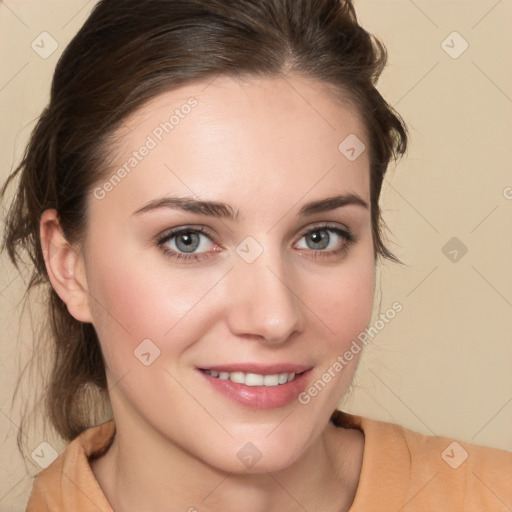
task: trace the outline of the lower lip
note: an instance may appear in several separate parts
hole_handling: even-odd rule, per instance
[[[214,377],[198,370],[205,379],[218,391],[239,404],[255,409],[270,409],[284,406],[297,399],[299,394],[303,392],[307,383],[306,381],[312,369],[310,369],[297,376],[293,381],[276,386],[249,386]]]

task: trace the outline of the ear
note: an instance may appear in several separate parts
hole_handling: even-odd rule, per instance
[[[43,212],[40,222],[40,237],[42,250],[48,275],[53,288],[66,305],[69,312],[74,318],[82,322],[92,323],[92,317],[89,305],[89,298],[84,261],[82,255],[69,244],[63,234],[60,225],[56,209],[48,209]]]

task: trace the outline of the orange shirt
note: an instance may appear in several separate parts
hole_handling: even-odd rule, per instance
[[[362,468],[354,501],[349,512],[512,512],[512,452],[458,441],[448,437],[424,435],[394,424],[336,411],[331,419],[336,425],[346,428],[358,428],[364,433],[365,439]],[[113,512],[90,467],[89,456],[102,453],[109,447],[115,433],[115,422],[111,420],[103,424],[86,430],[69,443],[65,451],[47,468],[37,473],[25,512]]]

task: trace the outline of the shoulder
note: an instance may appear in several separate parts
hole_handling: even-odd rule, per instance
[[[358,492],[354,505],[368,496],[375,500],[379,494],[382,499],[371,503],[382,503],[383,498],[387,507],[405,507],[405,503],[415,504],[410,510],[423,510],[422,506],[444,511],[456,506],[463,510],[509,510],[512,506],[512,452],[465,442],[447,436],[425,435],[399,425],[337,411],[333,417],[334,423],[347,428],[357,428],[363,431],[366,438]]]
[[[26,512],[41,512],[48,509],[54,512],[64,512],[68,510],[69,503],[73,503],[75,512],[89,511],[92,503],[94,503],[96,511],[107,512],[112,512],[112,509],[108,503],[91,469],[90,461],[99,456],[107,450],[111,443],[115,434],[115,422],[111,420],[102,424],[85,430],[69,443],[66,449],[51,464],[36,475],[26,508]]]

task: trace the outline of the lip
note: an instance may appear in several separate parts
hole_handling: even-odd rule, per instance
[[[221,372],[221,371],[230,373],[234,372],[253,373],[263,375],[272,375],[280,373],[294,373],[298,374],[309,370],[311,366],[293,364],[289,363],[266,365],[251,363],[237,363],[233,364],[229,364],[212,366],[198,367],[201,370],[211,370]]]
[[[298,369],[304,368],[300,373],[293,381],[276,386],[248,386],[244,384],[235,383],[230,380],[222,380],[205,373],[198,368],[197,371],[207,382],[216,391],[240,405],[253,409],[262,410],[282,407],[297,399],[307,386],[308,381],[312,368],[296,365],[275,365],[262,367],[258,365],[240,365],[235,365],[217,366],[203,369],[218,371],[242,371],[245,373],[259,373],[262,375],[270,375],[276,373],[284,373],[293,372],[293,368]],[[282,368],[292,368],[290,371]]]

